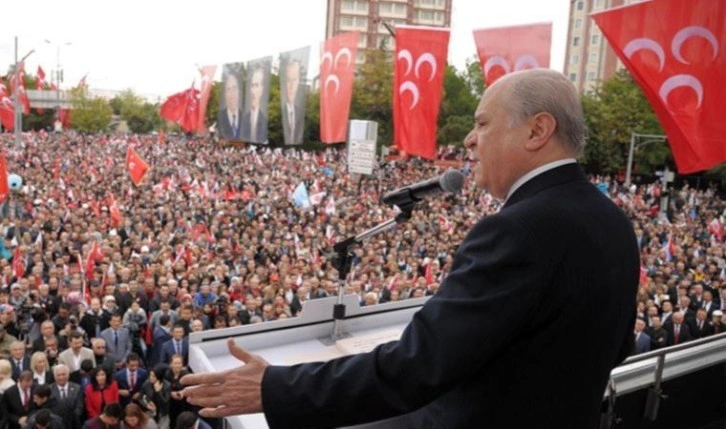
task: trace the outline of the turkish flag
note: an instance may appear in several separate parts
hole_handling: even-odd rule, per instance
[[[358,32],[339,34],[323,42],[322,54],[320,66],[320,81],[322,85],[320,93],[320,138],[322,142],[327,143],[343,142],[347,140],[347,131],[352,94],[357,54]]]
[[[394,69],[393,115],[394,123],[394,142],[397,148],[410,154],[432,159],[436,157],[436,143],[437,123],[450,33],[449,29],[408,26],[397,26],[396,31],[396,61]]]
[[[123,219],[123,217],[113,194],[110,194],[108,203],[109,209],[109,213],[112,220],[112,226],[119,226]]]
[[[15,110],[14,105],[12,101],[5,85],[0,82],[0,122],[3,128],[7,130],[13,130],[15,122]]]
[[[593,18],[616,53],[641,87],[659,119],[667,135],[679,172],[683,174],[704,170],[726,160],[726,122],[722,103],[726,98],[726,87],[723,82],[726,70],[726,3],[722,0],[671,0],[643,2],[594,14]]]
[[[487,86],[491,86],[498,78],[510,72],[540,67],[548,68],[550,64],[550,54],[552,31],[552,22],[535,24],[474,30],[473,34],[485,81]]]
[[[20,251],[20,246],[18,245],[15,249],[13,253],[12,264],[12,269],[15,277],[20,278],[24,277],[26,269],[26,263]]]
[[[126,163],[131,179],[134,184],[138,186],[142,181],[145,175],[149,171],[149,166],[131,146],[129,146],[127,152]]]
[[[24,74],[25,76],[24,64],[22,61],[18,66],[18,70],[14,73],[10,81],[11,85],[11,91],[14,93],[17,89],[18,93],[19,100],[23,107],[23,115],[28,115],[30,112],[30,105],[26,90],[24,84]]]
[[[199,114],[200,108],[199,91],[192,87],[185,92],[186,99],[185,110],[181,121],[179,124],[185,132],[192,132],[198,128]]]
[[[45,80],[46,76],[41,66],[38,66],[36,76],[36,88],[39,90],[44,90],[46,85],[46,84]]]
[[[198,115],[199,104],[198,93],[200,92],[192,87],[184,91],[171,95],[162,105],[160,111],[160,116],[169,121],[179,124],[187,132],[197,129],[198,123]]]
[[[8,178],[7,163],[5,153],[0,153],[0,203],[4,203],[7,199],[9,195],[10,189],[8,183]]]
[[[207,106],[212,87],[214,74],[216,70],[217,65],[203,66],[201,72],[202,76],[198,116],[198,121],[197,132],[202,133],[206,131],[206,118]]]

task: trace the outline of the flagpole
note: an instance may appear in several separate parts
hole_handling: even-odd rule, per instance
[[[14,41],[14,48],[15,66],[14,70],[15,80],[15,86],[13,90],[13,98],[15,110],[15,119],[14,142],[15,147],[21,147],[22,112],[22,108],[20,107],[19,92],[21,83],[20,81],[19,64],[22,64],[34,51],[33,49],[29,52],[18,62],[18,37],[16,35]]]

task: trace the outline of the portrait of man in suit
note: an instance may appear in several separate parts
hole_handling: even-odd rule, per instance
[[[221,104],[218,115],[217,128],[220,138],[227,140],[236,141],[241,139],[240,127],[242,119],[241,90],[240,79],[237,64],[224,64],[224,71]]]
[[[250,72],[247,81],[247,91],[246,108],[241,126],[242,130],[242,135],[241,139],[248,142],[266,144],[268,140],[267,99],[267,74],[265,69],[261,64],[257,64]]]
[[[309,48],[302,48],[302,49],[286,53],[282,55],[280,70],[282,95],[281,106],[284,140],[285,145],[297,145],[302,143],[303,139],[305,112],[305,92],[304,81],[306,72],[304,63],[307,63],[307,57],[309,52]],[[305,57],[305,61],[301,60]]]

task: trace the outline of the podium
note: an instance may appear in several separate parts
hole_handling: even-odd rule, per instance
[[[238,345],[261,356],[270,363],[276,365],[291,365],[304,362],[325,361],[345,355],[369,351],[379,344],[398,339],[413,316],[429,298],[418,298],[366,307],[360,307],[358,295],[347,295],[342,298],[346,308],[346,318],[341,321],[343,338],[332,339],[334,327],[333,309],[338,297],[323,298],[305,301],[299,317],[230,328],[192,333],[189,338],[189,364],[194,372],[220,371],[236,367],[242,364],[228,353],[226,342],[228,338],[234,337]],[[233,429],[263,429],[268,427],[264,415],[260,414],[230,417],[225,420],[226,426]],[[380,429],[397,426],[394,419],[354,426],[357,429]]]

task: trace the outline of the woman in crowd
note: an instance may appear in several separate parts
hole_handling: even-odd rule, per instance
[[[150,418],[136,403],[129,403],[124,410],[124,417],[122,423],[122,429],[158,429],[158,426],[154,419]]]
[[[116,382],[107,368],[98,365],[91,373],[90,382],[85,389],[85,399],[87,418],[90,419],[99,416],[102,412],[106,404],[119,402],[119,390]]]
[[[31,369],[33,373],[34,384],[39,385],[50,384],[54,382],[53,372],[51,370],[49,366],[47,357],[45,353],[39,351],[32,354],[30,364]]]
[[[179,355],[174,355],[171,360],[170,365],[170,370],[167,372],[166,379],[170,384],[171,390],[170,413],[171,426],[172,428],[176,427],[177,416],[182,412],[191,410],[191,407],[183,397],[181,393],[184,387],[180,384],[180,379],[184,376],[189,373],[184,367],[183,357]]]
[[[140,402],[143,407],[153,415],[160,429],[169,429],[170,425],[169,413],[170,409],[170,399],[171,385],[165,378],[168,368],[166,364],[158,364],[149,373],[149,377],[145,382],[141,389],[141,397]]]
[[[0,359],[0,394],[2,394],[9,388],[16,384],[12,378],[12,369],[11,365],[9,361],[5,359]]]

